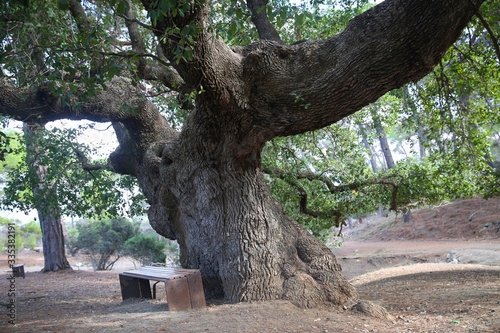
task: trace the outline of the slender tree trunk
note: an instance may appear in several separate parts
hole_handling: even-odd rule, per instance
[[[415,124],[417,128],[417,134],[419,146],[419,155],[422,160],[426,157],[425,146],[427,139],[426,135],[425,135],[423,126],[421,124],[419,115],[417,111],[417,107],[414,101],[410,95],[407,85],[402,88],[405,104],[405,108],[409,110],[413,116]]]
[[[47,179],[47,167],[38,163],[37,156],[40,152],[36,144],[36,138],[42,129],[41,125],[34,123],[24,123],[23,128],[26,140],[28,165],[30,169],[30,173],[33,182],[33,195],[35,200],[42,233],[42,239],[44,258],[44,265],[43,272],[72,269],[66,257],[62,224],[62,220],[57,207],[53,202],[57,202],[57,198],[47,198],[46,196],[50,191],[50,185]]]
[[[383,129],[382,128],[380,120],[376,114],[376,110],[371,110],[374,122],[375,127],[380,140],[381,148],[383,152],[388,169],[391,169],[395,167],[395,165],[387,138]],[[404,223],[410,223],[412,220],[412,215],[411,210],[404,209],[403,212]],[[379,212],[380,215],[380,209]]]
[[[377,163],[376,162],[373,151],[373,148],[368,141],[367,134],[366,136],[366,131],[362,124],[358,124],[359,130],[362,137],[363,143],[368,152],[372,169],[374,173],[378,173]]]
[[[419,155],[421,159],[424,159],[426,156],[425,147],[426,141],[427,139],[425,134],[424,133],[423,127],[419,124],[418,123],[418,128],[417,133],[419,144]],[[418,122],[418,118],[417,116],[415,121]]]
[[[371,111],[374,123],[374,126],[378,135],[380,144],[386,163],[388,169],[392,169],[395,165],[387,138],[383,129],[382,126],[380,119],[374,109],[371,109]]]

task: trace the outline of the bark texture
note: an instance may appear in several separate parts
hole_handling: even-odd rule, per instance
[[[110,164],[116,171],[137,176],[150,205],[149,220],[157,233],[180,242],[182,266],[201,269],[207,296],[223,296],[232,302],[255,300],[285,299],[303,307],[331,304],[338,305],[357,298],[356,292],[342,274],[340,266],[328,248],[285,214],[281,206],[271,196],[262,176],[260,155],[265,142],[277,136],[285,136],[322,128],[350,115],[389,91],[411,81],[417,81],[429,72],[459,35],[482,1],[458,0],[395,0],[384,2],[352,20],[342,34],[325,39],[288,46],[281,44],[256,8],[267,1],[248,1],[263,40],[245,47],[230,47],[212,33],[207,20],[208,3],[192,2],[184,15],[167,15],[157,21],[154,30],[160,40],[160,53],[172,62],[184,89],[203,89],[181,132],[174,131],[151,102],[142,97],[126,78],[116,78],[76,113],[42,89],[17,89],[0,82],[0,112],[24,119],[41,116],[45,121],[63,118],[85,118],[99,121],[112,120],[121,146],[110,156]],[[161,37],[167,30],[188,25],[197,27],[192,61],[175,61],[176,48],[182,43],[181,36],[172,35],[168,40]],[[137,72],[148,79],[167,80],[165,75],[148,75],[145,64]],[[134,113],[123,113],[119,107],[124,100],[134,107]],[[149,11],[157,10],[155,1],[143,0],[144,8]],[[141,41],[134,37],[132,41],[135,50],[141,51]],[[128,24],[129,33],[136,31],[136,26]],[[71,1],[72,6],[78,6],[78,1]]]

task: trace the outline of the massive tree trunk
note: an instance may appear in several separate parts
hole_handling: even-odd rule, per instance
[[[385,2],[351,21],[344,32],[330,38],[287,46],[272,34],[260,33],[263,40],[242,48],[231,48],[212,33],[207,18],[208,2],[190,2],[190,8],[181,15],[166,14],[157,20],[154,30],[160,40],[169,42],[160,46],[163,55],[171,61],[178,76],[148,69],[151,64],[140,62],[137,73],[144,78],[162,81],[176,80],[173,88],[199,90],[196,103],[180,133],[173,130],[150,101],[142,97],[126,78],[116,78],[102,91],[75,111],[65,107],[46,90],[19,90],[4,84],[0,84],[0,112],[25,119],[42,114],[45,121],[69,117],[113,122],[121,146],[110,157],[110,165],[115,171],[136,176],[150,204],[149,217],[152,226],[160,234],[179,242],[182,266],[201,269],[207,296],[223,296],[232,301],[285,299],[305,308],[325,304],[342,304],[357,297],[355,291],[342,274],[340,266],[328,248],[285,214],[281,206],[272,198],[261,173],[261,152],[265,143],[275,137],[291,135],[321,128],[338,121],[375,101],[386,92],[423,77],[436,65],[446,50],[458,37],[482,1],[433,0],[419,1],[395,0]],[[192,46],[192,61],[178,61],[176,55],[178,45],[186,45],[181,36],[163,34],[177,27],[189,26],[197,29]],[[127,20],[134,51],[141,53],[145,46],[136,38],[134,20]],[[158,2],[142,0],[145,10],[156,11]],[[72,15],[79,15],[79,1],[70,0]],[[134,113],[121,112],[123,100],[136,109]],[[267,18],[255,15],[256,24]],[[263,24],[264,33],[270,27]]]
[[[299,225],[286,216],[281,206],[270,194],[258,165],[243,166],[232,163],[220,163],[220,160],[235,159],[232,155],[238,151],[235,142],[225,149],[224,156],[210,156],[211,145],[201,145],[196,136],[168,144],[157,157],[157,164],[145,170],[146,182],[156,183],[152,188],[141,181],[151,204],[149,218],[153,226],[161,235],[178,240],[181,254],[181,262],[184,267],[194,267],[202,269],[205,291],[209,297],[225,296],[231,301],[288,299],[303,307],[310,307],[325,303],[341,304],[357,294],[341,273],[341,269],[330,249],[313,237]],[[158,175],[159,178],[151,179],[151,175]]]
[[[39,162],[39,155],[44,153],[36,145],[37,137],[44,128],[36,123],[31,122],[29,123],[24,123],[23,128],[27,149],[27,159],[33,186],[32,190],[39,219],[42,235],[42,240],[44,259],[44,267],[41,272],[48,272],[70,269],[72,269],[66,257],[62,221],[57,204],[57,193],[51,190],[52,185],[47,178],[47,167]]]

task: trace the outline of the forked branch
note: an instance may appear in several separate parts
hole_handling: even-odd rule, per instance
[[[393,180],[388,178],[389,176],[383,178],[369,179],[359,182],[355,182],[350,184],[340,185],[334,185],[332,181],[327,176],[310,172],[297,172],[287,171],[273,166],[263,167],[263,172],[270,175],[273,175],[288,182],[295,187],[300,186],[297,184],[292,184],[294,178],[299,179],[307,179],[310,181],[317,180],[324,183],[332,194],[354,190],[363,187],[371,185],[390,185],[392,188],[392,193],[390,210],[396,211],[398,207],[397,202],[398,184]],[[306,195],[306,203],[307,201],[307,194],[304,189],[302,189]],[[299,191],[302,198],[303,195],[299,189]]]

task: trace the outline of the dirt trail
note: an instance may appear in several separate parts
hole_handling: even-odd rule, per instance
[[[340,249],[332,250],[341,263],[345,274],[349,279],[363,274],[369,272],[388,267],[398,267],[420,263],[441,263],[464,264],[478,264],[490,266],[500,266],[500,241],[490,240],[466,241],[462,240],[452,241],[448,240],[444,241],[370,241],[363,242],[359,241],[347,240]]]

